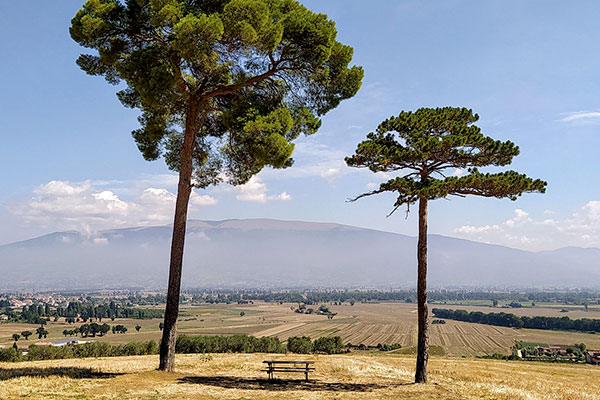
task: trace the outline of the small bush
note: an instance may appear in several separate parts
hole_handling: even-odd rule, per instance
[[[4,349],[0,349],[0,362],[17,362],[22,360],[22,356],[21,351],[11,347],[12,348]]]
[[[319,338],[314,341],[313,348],[315,352],[321,352],[329,354],[338,354],[343,352],[343,345],[341,337],[337,336],[333,337],[323,337]]]
[[[393,343],[395,344],[379,344],[377,345],[377,349],[380,351],[389,351],[396,350],[402,348],[401,344],[397,343]]]
[[[296,337],[292,337],[288,338],[287,347],[288,351],[299,354],[307,354],[313,351],[313,344],[310,337],[304,336],[300,337]]]

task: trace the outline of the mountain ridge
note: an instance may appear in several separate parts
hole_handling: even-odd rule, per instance
[[[329,222],[290,221],[264,218],[249,219],[203,220],[188,220],[184,266],[184,287],[217,286],[278,287],[287,286],[342,286],[373,285],[412,286],[416,277],[416,238],[407,235]],[[0,271],[6,288],[59,288],[66,285],[92,288],[118,285],[165,288],[167,278],[171,225],[161,225],[110,229],[91,234],[74,231],[55,232],[35,238],[0,245]],[[430,283],[434,285],[523,286],[600,286],[599,249],[570,247],[537,252],[434,234],[429,234]]]
[[[232,218],[221,220],[204,220],[192,219],[188,220],[188,228],[198,228],[192,224],[200,222],[201,223],[211,224],[210,228],[220,227],[225,223],[236,221],[274,221],[286,223],[296,223],[333,226],[368,231],[398,235],[417,239],[416,236],[403,234],[371,228],[360,227],[351,225],[332,222],[289,220],[266,218]],[[484,242],[439,234],[431,233],[427,237],[439,237],[447,239],[473,243],[489,246],[493,246],[536,254],[537,253],[547,253],[570,249],[600,251],[600,247],[566,246],[553,249],[535,251],[520,249],[501,244]],[[83,231],[73,230],[68,230],[64,231],[57,231],[27,239],[1,244],[0,248],[7,246],[12,246],[59,234],[76,234],[83,235]],[[172,229],[172,224],[166,224],[164,225],[132,226],[121,228],[115,228],[96,231],[96,235],[101,234],[114,233],[120,231],[128,231],[167,227]],[[83,236],[94,236],[92,233]]]

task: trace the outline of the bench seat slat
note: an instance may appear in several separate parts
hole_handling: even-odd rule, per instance
[[[263,363],[274,364],[313,364],[316,362],[314,361],[263,361]]]
[[[295,371],[302,372],[308,371],[312,371],[316,370],[314,368],[310,369],[300,368],[293,369],[289,368],[291,369],[265,369],[264,371],[284,372],[288,371],[293,372],[297,372]]]
[[[313,372],[314,370],[315,369],[311,370],[300,369],[296,370],[273,370],[265,369],[260,371],[265,372],[302,372]]]

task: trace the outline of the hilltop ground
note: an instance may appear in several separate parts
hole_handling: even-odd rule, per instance
[[[600,399],[600,367],[586,365],[514,362],[507,361],[432,357],[429,368],[430,385],[412,385],[415,357],[389,354],[312,356],[253,354],[217,354],[212,356],[194,355],[177,355],[177,374],[168,374],[155,371],[158,361],[157,356],[65,360],[23,363],[0,363],[0,399],[48,399],[287,399],[494,399],[499,400]],[[299,359],[316,360],[316,370],[310,382],[292,381],[267,382],[261,365],[264,359]]]

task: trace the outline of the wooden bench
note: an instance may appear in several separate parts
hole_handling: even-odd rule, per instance
[[[314,371],[316,369],[314,367],[310,367],[310,365],[314,364],[314,361],[284,361],[268,360],[262,362],[268,365],[267,366],[266,369],[260,371],[268,373],[268,379],[271,380],[275,378],[273,376],[274,372],[295,373],[304,373],[306,382],[308,379],[308,375],[310,371]]]

